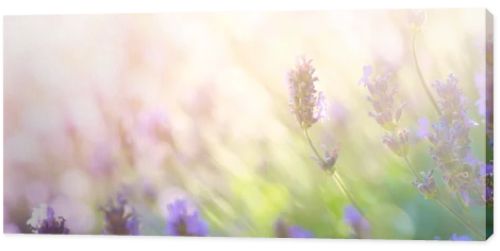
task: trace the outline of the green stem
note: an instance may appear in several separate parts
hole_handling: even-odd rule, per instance
[[[441,206],[446,209],[462,223],[477,239],[481,239],[484,237],[483,236],[479,230],[478,230],[471,224],[467,221],[462,218],[458,213],[445,203],[438,198],[436,198],[437,203]]]
[[[340,175],[339,175],[335,170],[330,172],[332,178],[341,191],[348,199],[353,206],[357,208],[361,215],[366,219],[366,215],[361,208],[347,188]],[[304,133],[310,147],[314,153],[316,157],[321,163],[323,166],[326,162],[320,154],[314,145],[310,137],[307,129],[304,129]]]
[[[307,129],[304,129],[304,133],[307,140],[311,149],[312,149],[316,157],[321,163],[323,166],[326,163],[321,155],[317,150],[314,145],[310,137]]]
[[[416,49],[416,42],[417,32],[414,32],[413,38],[412,41],[412,47],[413,57],[417,72],[418,76],[419,76],[420,82],[428,97],[429,98],[438,114],[441,115],[441,112],[438,106],[436,101],[427,85],[422,73],[417,56]]]
[[[366,215],[354,198],[352,194],[350,193],[338,172],[333,172],[332,176],[331,176],[338,186],[344,195],[345,196],[349,199],[352,205],[357,208],[357,209],[364,218],[366,219]]]
[[[405,157],[407,156],[403,157],[407,165],[407,166],[409,169],[418,180],[422,180],[423,178],[418,172],[415,168],[414,169],[407,157]]]

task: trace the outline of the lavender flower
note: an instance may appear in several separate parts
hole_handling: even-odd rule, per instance
[[[136,214],[134,210],[127,202],[123,195],[118,195],[113,202],[113,200],[109,201],[106,207],[102,208],[105,214],[105,233],[109,234],[118,235],[139,235],[139,222],[137,218]]]
[[[168,205],[168,210],[166,230],[166,235],[183,236],[208,236],[208,226],[204,219],[200,216],[198,210],[188,208],[187,200],[179,199]]]
[[[388,134],[384,135],[383,139],[383,143],[387,145],[395,154],[401,157],[405,157],[408,153],[408,138],[409,133],[407,129],[402,129],[402,130]]]
[[[418,126],[417,130],[416,135],[418,139],[427,139],[430,133],[431,125],[430,126],[430,121],[426,118],[420,118],[418,121]]]
[[[472,121],[467,117],[466,109],[466,100],[458,86],[458,79],[452,74],[450,74],[446,82],[436,81],[433,85],[440,99],[438,103],[443,119],[450,123],[455,122],[460,122],[465,125],[470,126]]]
[[[464,203],[468,204],[471,198],[471,193],[479,193],[480,189],[480,183],[478,179],[480,164],[476,161],[470,161],[472,154],[470,148],[469,129],[476,124],[467,116],[465,99],[457,84],[458,82],[455,76],[450,74],[446,82],[436,81],[434,85],[439,98],[438,105],[441,112],[441,116],[438,122],[433,125],[433,131],[428,138],[432,144],[430,151],[434,161],[441,172],[444,180],[450,189],[460,196]]]
[[[436,184],[433,175],[433,170],[431,170],[427,172],[422,172],[422,177],[423,177],[421,181],[415,181],[414,184],[422,195],[427,199],[435,197],[437,190]]]
[[[347,225],[349,225],[357,238],[369,238],[371,234],[371,230],[369,222],[365,219],[357,209],[351,205],[349,205],[345,207],[344,212],[344,220]]]
[[[293,225],[291,226],[281,219],[279,219],[275,224],[274,229],[275,227],[275,233],[276,237],[281,238],[310,238],[314,237],[312,233],[298,226]]]
[[[391,82],[392,76],[392,72],[387,72],[381,75],[373,75],[373,71],[371,66],[365,66],[363,69],[363,76],[359,82],[365,85],[369,91],[370,96],[367,98],[372,105],[373,111],[368,114],[377,120],[377,123],[385,129],[389,131],[394,131],[396,128],[401,116],[404,107],[404,103],[397,103],[395,97],[397,93],[397,86]]]
[[[65,227],[65,219],[62,217],[55,217],[55,213],[52,207],[43,204],[33,209],[31,218],[27,222],[28,227],[30,228],[33,233],[42,234],[69,234],[69,229]]]
[[[319,120],[325,118],[327,115],[326,107],[327,107],[326,101],[323,93],[316,91],[314,83],[319,80],[314,74],[315,70],[311,63],[313,60],[307,60],[304,58],[300,58],[296,68],[290,71],[288,75],[288,79],[290,94],[290,105],[292,113],[295,114],[297,120],[304,131],[307,139],[316,156],[315,157],[322,169],[329,172],[333,172],[333,168],[338,156],[338,152],[336,148],[326,151],[324,157],[317,151],[312,142],[308,133],[308,129]]]
[[[404,106],[404,103],[398,103],[396,100],[397,86],[391,82],[392,77],[392,73],[389,71],[381,75],[373,75],[373,70],[371,66],[364,66],[363,71],[363,75],[359,82],[363,84],[368,88],[370,96],[368,98],[373,107],[373,111],[369,113],[387,132],[383,137],[382,142],[389,147],[390,150],[400,157],[406,157],[408,150],[409,134],[408,130],[399,128],[399,121],[401,117]]]
[[[337,147],[334,147],[334,148],[327,150],[324,151],[324,153],[323,162],[322,162],[318,160],[320,163],[320,165],[323,170],[332,172],[333,170],[333,168],[338,158],[338,151],[339,151]]]
[[[295,115],[302,129],[306,129],[310,127],[320,119],[325,113],[325,100],[323,94],[316,91],[314,83],[319,80],[314,75],[315,70],[311,63],[313,61],[304,59],[306,58],[301,58],[298,63],[295,69],[289,72],[288,77],[290,96],[290,104],[291,110]]]

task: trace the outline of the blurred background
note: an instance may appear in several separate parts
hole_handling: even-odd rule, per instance
[[[350,204],[335,184],[316,164],[301,130],[289,108],[287,75],[301,55],[311,59],[319,79],[315,88],[324,92],[328,103],[327,118],[310,129],[311,136],[318,146],[338,145],[340,149],[336,168],[359,203],[370,223],[372,238],[411,239],[448,239],[453,234],[468,234],[463,226],[433,201],[425,200],[412,185],[413,177],[405,167],[405,163],[382,144],[383,129],[367,113],[373,109],[366,98],[368,91],[359,83],[364,65],[382,65],[394,70],[400,96],[406,103],[401,122],[417,136],[421,117],[436,121],[437,117],[420,84],[411,53],[413,32],[407,10],[387,11],[174,13],[156,14],[53,16],[9,16],[4,21],[4,232],[29,232],[26,223],[33,207],[45,202],[67,220],[67,225],[74,234],[101,234],[104,222],[101,206],[118,193],[124,193],[138,214],[141,235],[159,235],[164,233],[167,204],[175,198],[187,198],[196,205],[207,222],[212,236],[243,236],[266,237],[274,236],[274,225],[279,218],[308,230],[319,238],[350,238],[354,232],[344,219],[344,208]],[[422,73],[428,81],[443,80],[451,73],[456,75],[470,106],[469,115],[480,124],[471,130],[471,146],[476,157],[484,162],[486,154],[485,124],[476,103],[484,92],[485,54],[485,14],[483,10],[455,10],[429,10],[416,42]],[[415,136],[410,151],[410,159],[416,167],[426,170],[434,165],[428,151],[430,143]],[[474,224],[485,226],[485,206],[471,208]]]

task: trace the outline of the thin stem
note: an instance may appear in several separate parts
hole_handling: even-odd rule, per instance
[[[333,180],[334,180],[341,191],[349,200],[353,206],[357,208],[361,215],[366,218],[366,216],[359,205],[355,200],[353,196],[349,191],[346,186],[341,177],[337,172],[333,171],[332,171],[328,173],[330,173]],[[307,140],[316,157],[321,163],[323,166],[326,162],[320,154],[314,145],[310,137],[307,129],[304,129],[304,133]]]
[[[304,133],[307,140],[316,157],[321,163],[323,166],[326,162],[323,159],[323,158],[319,153],[315,147],[310,137],[307,129],[304,129]]]
[[[417,56],[416,49],[416,42],[417,32],[414,32],[412,42],[412,47],[413,57],[415,64],[418,76],[419,76],[420,82],[426,93],[426,94],[431,101],[435,109],[440,116],[441,112],[438,106],[436,101],[427,85],[422,73]]]
[[[476,238],[481,239],[483,238],[483,236],[480,231],[476,229],[473,225],[464,220],[458,213],[445,203],[438,198],[436,198],[436,200],[440,206],[441,206],[446,209],[454,216],[467,228],[468,228],[470,232],[476,236]]]
[[[366,218],[366,215],[359,205],[356,202],[353,196],[346,187],[346,186],[341,177],[337,172],[334,172],[331,177],[332,177],[334,181],[335,181],[342,192],[350,201],[353,205],[353,206],[357,208],[361,215],[363,215],[364,218]]]
[[[407,166],[409,169],[417,179],[422,180],[423,178],[418,172],[415,168],[414,169],[407,157],[405,157],[407,156],[403,157],[407,165]]]

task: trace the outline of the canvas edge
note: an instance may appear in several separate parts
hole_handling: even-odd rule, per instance
[[[486,102],[485,106],[487,111],[486,114],[492,114],[494,110],[494,94],[494,71],[494,46],[491,47],[491,52],[486,49],[488,41],[491,39],[492,44],[494,40],[494,17],[488,9],[484,9],[485,17],[485,52],[485,73],[486,85],[491,84],[490,89],[486,86]],[[485,207],[486,212],[485,239],[486,241],[493,235],[494,229],[494,204]],[[494,133],[493,120],[493,115],[492,115],[491,119],[487,115],[486,122],[486,126],[491,125],[491,133],[486,134],[487,140],[486,138],[487,149],[488,147],[488,142],[492,142]],[[488,63],[488,53],[491,53],[491,63]],[[490,148],[495,148],[492,144]],[[492,164],[493,162],[493,155],[492,158]]]

